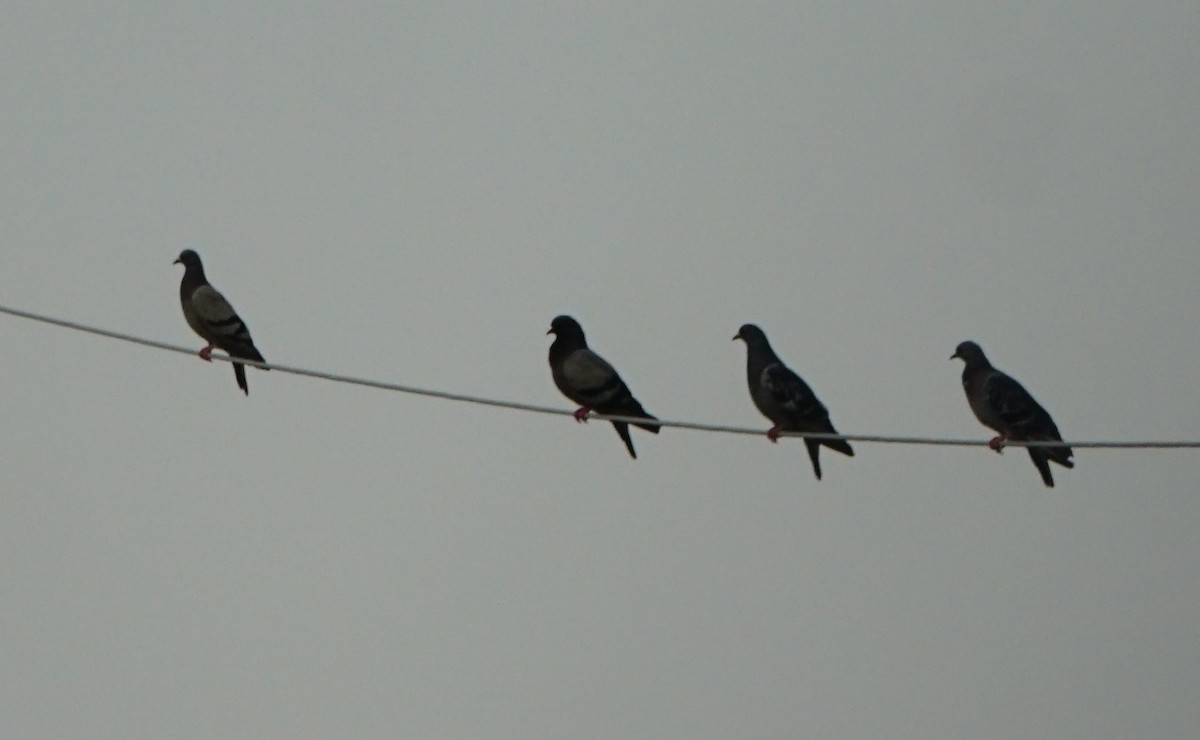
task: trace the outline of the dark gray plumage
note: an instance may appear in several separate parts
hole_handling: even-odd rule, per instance
[[[775,443],[781,431],[808,432],[838,434],[830,420],[828,411],[802,379],[784,364],[772,349],[763,331],[756,325],[744,324],[733,339],[742,339],[747,345],[747,377],[751,397],[756,407],[775,425],[766,434]],[[815,439],[803,438],[817,479],[821,480],[822,474],[819,459],[819,449],[823,445],[848,456],[854,456],[853,448],[845,440]]]
[[[561,315],[553,319],[547,334],[555,334],[556,338],[549,349],[549,362],[555,384],[566,397],[581,406],[575,413],[576,420],[582,422],[590,411],[606,414],[645,418],[655,422],[656,418],[647,413],[612,366],[588,347],[582,327],[570,316]],[[630,434],[629,423],[614,421],[613,425],[632,458],[637,458]],[[661,426],[653,424],[634,424],[639,428],[657,434]]]
[[[1060,433],[1050,415],[1016,380],[992,366],[977,343],[966,340],[958,345],[951,359],[959,358],[965,361],[962,383],[969,405],[979,421],[1000,434],[989,442],[990,447],[1000,453],[1005,441],[1063,441]],[[1028,454],[1047,487],[1055,487],[1048,461],[1052,461],[1069,469],[1074,467],[1072,450],[1068,447],[1027,447]]]
[[[184,265],[185,270],[180,287],[180,296],[184,317],[190,327],[209,344],[198,353],[200,357],[208,362],[214,347],[222,349],[234,358],[242,358],[259,362],[266,362],[254,345],[247,326],[224,297],[208,283],[200,258],[194,250],[182,251],[174,263]],[[234,362],[233,367],[238,386],[248,395],[248,387],[243,364]]]

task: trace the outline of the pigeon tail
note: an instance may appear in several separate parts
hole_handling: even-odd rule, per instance
[[[252,344],[248,347],[249,351],[243,351],[242,356],[246,359],[262,363],[267,362],[258,350]],[[271,368],[262,367],[256,368],[265,371],[269,371]]]
[[[820,481],[822,474],[819,459],[819,452],[821,445],[821,441],[805,438],[804,442],[808,452],[816,478]]]
[[[848,456],[853,457],[855,453],[847,440],[841,439],[825,439],[820,442],[829,448]]]
[[[647,412],[635,398],[628,396],[623,403],[616,405],[607,405],[596,409],[599,413],[618,416],[637,417],[642,417],[652,421],[658,421],[658,419]],[[660,433],[661,426],[656,424],[635,423],[635,426],[648,432],[656,434]]]
[[[635,425],[640,429],[642,429],[651,433],[657,434],[661,431],[661,426],[656,424],[645,424],[639,423]],[[656,420],[656,418],[647,414],[646,418]]]
[[[244,365],[240,363],[232,363],[237,383],[240,389],[248,396],[248,384],[246,378]]]
[[[237,343],[229,342],[221,347],[233,358],[239,358],[257,362],[267,362],[258,349],[250,342],[241,342]],[[265,371],[270,368],[256,368]]]
[[[1067,447],[1048,447],[1046,448],[1041,448],[1043,453],[1047,459],[1066,468],[1071,469],[1075,466],[1072,459],[1073,451]]]
[[[814,440],[838,452],[847,456],[853,457],[855,453],[847,440],[841,439],[823,439],[819,440]],[[835,435],[839,433],[827,419],[821,427],[812,430]]]
[[[637,459],[637,457],[629,430],[629,424],[624,422],[612,422],[613,426],[625,445],[630,455],[633,459]]]
[[[1029,456],[1035,466],[1039,472],[1046,487],[1053,488],[1055,484],[1050,469],[1045,452],[1044,448],[1039,448],[1029,447],[1028,452]]]
[[[631,399],[632,402],[627,411],[621,412],[624,415],[640,417],[644,417],[650,420],[657,421],[657,418],[648,413],[636,399]],[[651,433],[658,434],[662,426],[655,424],[647,424],[637,423],[635,426]]]

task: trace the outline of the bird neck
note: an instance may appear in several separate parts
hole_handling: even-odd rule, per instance
[[[557,335],[549,350],[550,358],[552,362],[566,358],[567,356],[576,351],[587,347],[585,339],[581,336],[575,336],[564,334]]]
[[[195,289],[207,283],[206,277],[202,266],[189,266],[185,268],[185,272],[182,278],[181,285],[182,289],[189,293]]]
[[[764,338],[747,345],[747,369],[749,377],[758,377],[766,367],[779,361],[768,341]]]
[[[977,357],[965,362],[963,373],[964,379],[973,376],[989,372],[994,369],[986,357]]]

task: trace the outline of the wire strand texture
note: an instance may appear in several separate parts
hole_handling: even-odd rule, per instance
[[[274,363],[260,362],[238,358],[237,362],[249,366],[328,381],[490,407],[545,414],[571,416],[571,410],[393,383]],[[194,349],[0,305],[0,312],[19,318],[156,349],[194,356],[198,353]],[[978,439],[862,434],[803,433],[784,431],[780,436],[887,444],[966,447],[987,447],[987,441]],[[1004,446],[1021,447],[1062,447],[1102,449],[1200,449],[1200,441],[1182,440],[1092,441],[1069,441],[1063,442],[1010,440]],[[655,423],[661,426],[703,432],[761,436],[765,433],[760,429],[728,425],[659,419]],[[592,413],[585,418],[601,421],[644,422],[644,418]],[[225,362],[233,362],[228,355],[212,354],[211,359]]]

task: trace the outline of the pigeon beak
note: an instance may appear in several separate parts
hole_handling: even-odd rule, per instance
[[[546,333],[546,335],[549,335],[554,333],[554,329],[552,328],[550,328]]]
[[[181,260],[178,258],[175,260],[174,260],[172,264],[181,264]]]
[[[743,339],[742,335],[739,331],[739,333],[735,335],[732,339],[734,341],[741,339]]]
[[[956,351],[955,353],[951,355],[949,359],[952,360],[957,358],[961,358],[961,355]]]

